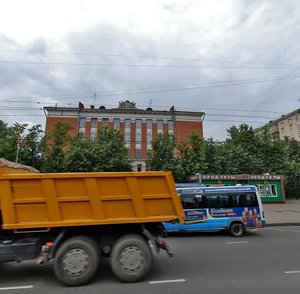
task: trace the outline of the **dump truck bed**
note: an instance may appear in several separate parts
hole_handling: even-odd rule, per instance
[[[110,173],[74,173],[52,174],[12,174],[0,175],[0,206],[2,217],[2,229],[39,229],[57,227],[116,224],[159,222],[176,220],[182,223],[184,218],[181,204],[177,193],[171,172],[112,172]]]

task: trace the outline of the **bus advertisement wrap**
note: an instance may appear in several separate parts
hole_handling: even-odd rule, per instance
[[[209,221],[218,221],[219,225],[225,227],[230,219],[233,218],[240,219],[246,227],[260,228],[262,226],[260,220],[260,211],[258,207],[247,207],[243,208],[222,208],[200,209],[193,209],[185,210],[185,214],[186,224],[190,224],[203,223]]]

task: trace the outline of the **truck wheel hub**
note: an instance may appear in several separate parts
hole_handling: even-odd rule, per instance
[[[66,273],[72,276],[77,276],[81,274],[81,273],[85,271],[88,265],[88,256],[86,252],[84,250],[80,249],[73,249],[69,251],[68,251],[64,257],[63,260],[63,268]]]
[[[142,250],[140,248],[133,246],[132,246],[125,248],[121,253],[120,258],[120,262],[122,266],[126,271],[130,271],[133,272],[139,269],[142,265],[144,261],[144,258]]]

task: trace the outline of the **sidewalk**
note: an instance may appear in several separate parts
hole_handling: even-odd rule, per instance
[[[263,205],[265,214],[266,224],[268,226],[294,225],[300,225],[300,199],[298,200],[288,200],[284,203],[276,204],[268,204],[264,203]]]

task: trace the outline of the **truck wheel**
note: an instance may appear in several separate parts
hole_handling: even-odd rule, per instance
[[[245,228],[242,223],[237,222],[230,224],[230,234],[235,237],[240,237],[244,236],[246,232]]]
[[[100,258],[100,251],[98,246],[96,242],[92,239],[88,237],[82,236],[77,237],[73,237],[65,241],[58,249],[55,256],[54,263],[54,272],[57,278],[64,284],[68,286],[78,286],[83,285],[89,282],[95,275],[98,269]]]
[[[120,281],[130,283],[139,281],[143,279],[148,273],[151,267],[152,263],[152,254],[148,244],[145,239],[137,235],[132,234],[130,235],[126,235],[117,240],[112,249],[110,262],[112,270],[115,275]]]

